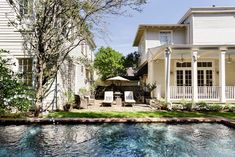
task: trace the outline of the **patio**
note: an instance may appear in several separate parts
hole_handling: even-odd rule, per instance
[[[73,109],[72,112],[113,112],[111,111],[118,112],[133,112],[150,111],[154,111],[154,109],[149,106],[150,105],[144,104],[136,104],[131,107],[127,106],[125,107],[118,105],[115,104],[115,102],[112,106],[108,106],[102,107],[101,106],[103,100],[95,100],[95,102],[89,105],[83,104],[81,105],[82,109]]]

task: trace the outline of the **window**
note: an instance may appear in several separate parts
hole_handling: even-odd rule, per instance
[[[199,67],[212,67],[212,62],[198,62],[197,65]]]
[[[81,66],[81,73],[82,75],[84,71],[84,67],[82,66]]]
[[[192,86],[192,77],[191,66],[192,68],[191,62],[186,62],[180,63],[182,62],[176,62],[176,85],[179,86]],[[198,62],[198,66],[197,77],[198,86],[213,86],[213,62],[208,62],[209,61],[205,62]]]
[[[186,67],[191,67],[191,62],[182,62],[184,63],[177,62],[176,65],[179,69],[180,68],[183,67],[181,68]]]
[[[29,8],[28,10],[29,5],[29,1],[27,0],[20,0],[20,13],[21,15],[25,15],[28,14]]]
[[[171,31],[161,31],[160,34],[160,41],[161,45],[167,44],[171,44],[172,42],[172,35]]]
[[[30,58],[22,58],[18,59],[19,61],[19,71],[22,75],[22,78],[21,76],[20,80],[27,85],[31,86],[32,84],[32,59]]]

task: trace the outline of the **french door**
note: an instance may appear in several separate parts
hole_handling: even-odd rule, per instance
[[[198,70],[198,86],[213,86],[213,71],[211,70]]]
[[[177,79],[176,80],[177,86],[191,86],[192,84],[192,74],[191,70],[178,70],[176,71],[176,75]],[[198,70],[198,86],[213,86],[213,71],[211,70]]]
[[[192,84],[192,75],[191,70],[178,70],[176,71],[177,75],[176,78],[177,76],[177,86],[191,86]]]

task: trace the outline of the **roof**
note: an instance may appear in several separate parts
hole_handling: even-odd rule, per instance
[[[95,49],[96,47],[96,45],[94,41],[93,37],[89,37],[87,40],[87,41],[92,48]]]
[[[182,24],[140,24],[136,33],[135,39],[133,45],[134,46],[138,46],[138,45],[145,30],[149,28],[164,29],[170,29],[179,28],[183,28],[187,26],[188,25]]]
[[[195,13],[200,14],[207,13],[211,14],[226,13],[235,13],[235,7],[197,7],[193,8],[190,8],[185,14],[179,21],[178,24],[182,24],[188,17]]]
[[[138,46],[142,36],[144,32],[147,28],[153,28],[164,29],[181,28],[186,27],[187,25],[182,23],[186,20],[186,19],[194,13],[202,14],[205,13],[215,14],[218,13],[235,13],[235,6],[233,7],[198,7],[190,8],[185,14],[179,21],[178,24],[143,24],[139,25],[134,41],[133,46]]]

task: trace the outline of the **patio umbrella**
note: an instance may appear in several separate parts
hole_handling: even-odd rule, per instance
[[[129,80],[120,76],[115,76],[117,77],[113,77],[106,80],[109,81],[118,81],[123,82],[121,81],[125,82],[128,82]]]
[[[115,82],[116,84],[117,86],[119,82],[120,83],[119,86],[121,86],[121,82],[127,82],[131,81],[127,79],[120,76],[115,76],[117,77],[113,77],[105,80],[107,81],[111,81],[113,85]]]

